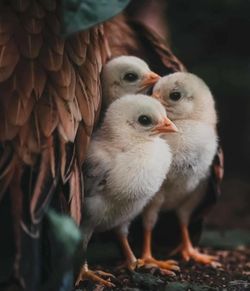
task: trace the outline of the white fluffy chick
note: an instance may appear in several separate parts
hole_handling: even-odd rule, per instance
[[[147,90],[155,84],[159,80],[160,76],[155,73],[151,71],[146,62],[139,58],[134,56],[121,56],[113,59],[108,62],[103,68],[102,74],[102,78],[103,100],[104,106],[108,106],[112,102],[118,98],[126,94],[143,93],[147,93]]]
[[[101,126],[94,135],[91,141],[85,164],[83,169],[85,176],[85,189],[84,212],[83,222],[81,226],[83,233],[83,248],[86,256],[87,245],[94,231],[105,231],[111,229],[115,229],[119,235],[127,261],[127,266],[130,267],[137,261],[131,249],[127,240],[128,228],[131,220],[140,213],[145,205],[159,189],[167,174],[171,161],[172,156],[168,145],[160,136],[165,133],[177,131],[176,127],[167,117],[165,109],[159,101],[151,97],[144,95],[126,95],[113,102],[108,108]],[[77,283],[86,278],[94,280],[111,287],[112,283],[101,278],[88,269],[87,263],[85,263],[78,278]]]
[[[170,210],[176,210],[181,226],[182,244],[180,248],[182,256],[186,260],[192,259],[205,264],[211,264],[216,265],[215,260],[217,258],[205,254],[201,254],[198,250],[194,248],[191,242],[188,230],[189,220],[191,215],[194,210],[202,200],[206,192],[211,165],[216,152],[218,139],[216,129],[217,118],[214,101],[213,97],[207,85],[198,77],[190,73],[182,72],[178,72],[162,78],[157,82],[153,90],[153,95],[164,100],[165,105],[169,118],[175,123],[179,130],[177,134],[173,135],[169,135],[165,137],[167,142],[170,146],[173,154],[173,160],[167,178],[164,182],[160,190],[155,196],[143,213],[144,237],[143,260],[149,263],[153,262],[157,264],[156,260],[152,257],[151,248],[151,240],[152,230],[157,220],[159,211]],[[163,262],[158,261],[159,266],[162,266]]]

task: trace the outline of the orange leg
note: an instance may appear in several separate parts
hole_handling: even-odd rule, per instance
[[[89,280],[105,286],[108,287],[115,287],[115,285],[108,280],[106,280],[100,277],[101,276],[111,277],[114,278],[114,275],[101,271],[92,271],[88,269],[88,267],[87,263],[85,263],[80,271],[80,272],[76,281],[75,286],[78,286],[81,281]]]
[[[126,236],[122,234],[118,234],[118,238],[121,244],[122,249],[125,257],[126,258],[126,262],[120,267],[126,267],[131,270],[133,270],[136,268],[137,264],[137,260],[130,246],[128,241],[127,236]]]
[[[152,255],[152,249],[151,245],[152,239],[152,231],[150,230],[144,230],[144,241],[142,258],[138,260],[137,266],[140,267],[144,266],[147,267],[157,268],[163,273],[171,276],[175,275],[174,271],[178,271],[180,270],[176,261],[170,260],[164,261],[156,260]]]
[[[144,241],[143,247],[143,251],[142,258],[146,259],[147,258],[152,258],[152,248],[151,244],[152,240],[152,231],[150,230],[146,230],[145,228],[144,233],[144,238],[143,243]]]
[[[188,261],[191,259],[192,259],[197,262],[204,264],[211,265],[215,267],[222,265],[217,261],[217,257],[204,254],[200,253],[199,250],[198,250],[194,248],[190,239],[189,233],[187,225],[183,224],[181,224],[182,242],[181,253],[184,259],[184,260]]]

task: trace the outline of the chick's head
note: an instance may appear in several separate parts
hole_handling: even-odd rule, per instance
[[[154,85],[160,77],[158,75],[151,71],[147,64],[141,59],[137,57],[131,56],[122,56],[113,59],[106,64],[103,69],[102,74],[102,79],[103,99],[106,106],[118,98],[126,94],[131,94],[140,92],[145,93],[149,88],[149,87]]]
[[[156,84],[153,89],[153,96],[162,100],[166,108],[169,118],[173,120],[190,119],[204,121],[212,123],[216,123],[216,115],[214,101],[213,97],[210,90],[203,80],[193,74],[184,72],[178,72],[173,74],[168,75],[160,79]]]
[[[109,127],[109,132],[115,137],[119,136],[127,139],[132,141],[139,140],[153,139],[155,135],[160,135],[164,133],[171,132],[176,132],[177,130],[176,126],[167,118],[166,111],[162,104],[157,100],[151,97],[145,95],[139,94],[134,95],[126,95],[118,99],[110,105],[106,113],[104,124],[104,126]]]

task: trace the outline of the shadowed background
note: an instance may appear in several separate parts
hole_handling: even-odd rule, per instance
[[[249,209],[250,201],[250,88],[250,44],[248,37],[250,26],[249,12],[250,8],[250,1],[207,0],[201,1],[169,0],[167,12],[172,50],[186,66],[188,70],[198,75],[208,83],[216,99],[219,116],[219,133],[225,156],[225,175],[222,190],[222,195],[218,203],[207,219],[208,226],[224,228],[250,228],[250,213]]]

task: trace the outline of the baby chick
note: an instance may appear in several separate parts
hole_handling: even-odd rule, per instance
[[[121,56],[113,59],[108,62],[104,67],[102,73],[103,102],[105,107],[118,98],[126,94],[142,93],[146,93],[148,89],[152,86],[159,80],[160,76],[151,71],[147,64],[141,59],[137,57],[133,56]]]
[[[161,266],[165,263],[153,259],[151,252],[151,238],[152,230],[157,220],[159,211],[170,210],[176,210],[180,222],[182,239],[181,252],[184,259],[188,261],[192,259],[205,264],[215,264],[215,257],[203,254],[194,248],[190,239],[188,228],[190,217],[192,213],[202,200],[206,192],[211,165],[216,152],[218,139],[216,129],[217,118],[215,108],[214,99],[207,85],[198,77],[189,73],[179,72],[163,77],[158,81],[153,90],[153,95],[164,100],[165,105],[169,118],[175,123],[179,130],[178,134],[165,136],[166,141],[170,145],[173,155],[172,163],[167,178],[164,182],[160,190],[154,197],[143,213],[144,237],[143,260],[148,263],[152,262]]]
[[[132,267],[136,260],[127,240],[128,228],[130,223],[142,210],[146,204],[159,189],[167,174],[171,161],[171,154],[168,144],[159,136],[165,133],[178,131],[175,125],[167,118],[165,109],[159,101],[145,95],[126,95],[114,101],[107,110],[102,124],[92,138],[83,171],[85,175],[85,193],[83,222],[81,226],[83,233],[83,246],[85,263],[76,283],[87,278],[112,287],[112,283],[101,278],[96,274],[88,269],[86,258],[87,245],[93,233],[113,229],[119,234],[127,261],[127,266]]]

